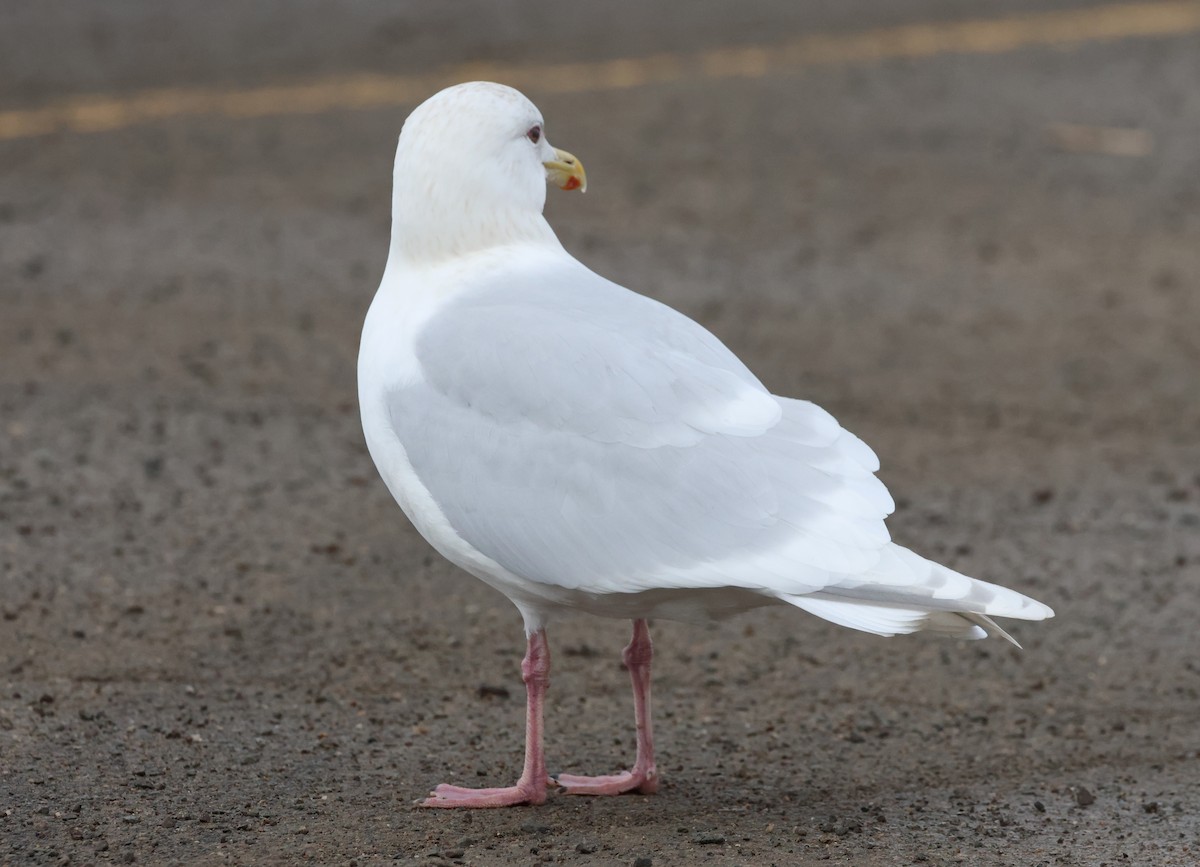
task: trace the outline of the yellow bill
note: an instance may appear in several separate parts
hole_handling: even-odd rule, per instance
[[[564,190],[579,190],[585,193],[587,186],[586,174],[580,161],[573,155],[568,152],[555,148],[555,159],[544,162],[548,180],[554,183]]]

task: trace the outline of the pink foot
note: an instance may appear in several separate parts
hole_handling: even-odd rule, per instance
[[[520,782],[513,787],[473,789],[445,784],[441,784],[431,793],[430,797],[420,802],[421,806],[439,808],[480,808],[503,807],[525,804],[536,805],[544,803],[546,799],[545,785],[541,786]]]
[[[558,774],[557,783],[568,795],[616,795],[634,791],[644,794],[654,794],[658,788],[658,777],[653,771],[649,774],[639,771],[624,771],[613,775],[591,776],[582,776],[566,774]]]
[[[538,805],[545,803],[547,785],[554,783],[547,776],[543,747],[543,718],[544,700],[549,681],[549,650],[544,630],[540,629],[529,636],[527,652],[522,664],[522,676],[527,688],[526,751],[523,773],[513,787],[473,789],[441,783],[424,801],[417,802],[422,806],[436,808],[496,808],[523,804]]]
[[[646,620],[635,620],[632,640],[623,653],[623,660],[630,673],[633,688],[637,737],[637,754],[633,769],[615,774],[591,777],[566,774],[557,775],[557,784],[564,789],[566,794],[591,795],[615,795],[635,791],[644,794],[654,794],[658,788],[658,778],[654,757],[651,717],[650,682],[650,668],[653,652]]]
[[[578,777],[571,773],[559,773],[558,783],[568,795],[621,795],[629,791],[639,791],[644,795],[652,795],[659,790],[659,774],[654,765],[654,735],[650,723],[650,660],[654,655],[654,647],[650,642],[650,631],[644,620],[634,620],[634,635],[622,656],[634,688],[634,718],[637,725],[637,758],[632,771],[624,771],[600,777]]]

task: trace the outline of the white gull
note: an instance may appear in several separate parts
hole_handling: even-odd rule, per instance
[[[511,788],[471,789],[442,784],[423,802],[430,807],[489,807],[544,802],[548,784],[582,795],[657,790],[650,712],[650,617],[704,621],[765,605],[785,603],[845,626],[886,636],[925,630],[962,638],[1007,637],[991,616],[1038,620],[1053,616],[1050,608],[1020,593],[959,574],[891,542],[884,520],[894,508],[871,449],[811,402],[772,395],[720,340],[685,315],[596,275],[566,252],[543,216],[547,179],[568,190],[587,187],[580,161],[550,146],[538,108],[511,87],[478,82],[447,88],[416,108],[403,126],[395,160],[392,239],[386,270],[363,327],[358,373],[362,420],[369,450],[388,488],[417,529],[444,557],[507,595],[523,616],[529,646],[522,668],[528,698],[525,765],[520,780]],[[546,623],[564,609],[633,620],[633,637],[624,654],[634,689],[637,753],[632,770],[602,777],[548,776],[542,745],[543,704],[550,677]]]

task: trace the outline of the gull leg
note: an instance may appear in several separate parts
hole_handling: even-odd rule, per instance
[[[544,628],[529,634],[527,652],[522,663],[522,673],[527,691],[526,744],[523,772],[517,783],[512,787],[475,789],[444,784],[439,785],[421,805],[426,807],[445,808],[477,808],[500,807],[524,804],[537,805],[545,802],[548,777],[546,767],[543,744],[544,699],[549,683],[550,660],[548,644]]]
[[[645,794],[653,794],[658,789],[658,778],[654,759],[652,734],[650,673],[653,650],[647,623],[643,618],[633,622],[633,637],[621,656],[630,674],[633,691],[637,739],[636,761],[632,770],[610,775],[592,777],[563,774],[558,775],[557,781],[567,794],[612,795],[635,791]]]

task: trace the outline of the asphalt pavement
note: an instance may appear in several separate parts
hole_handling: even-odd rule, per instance
[[[1200,654],[1200,5],[934,1],[825,3],[271,2],[0,2],[0,584],[0,864],[766,864],[1193,865],[1200,859]],[[730,345],[773,391],[818,401],[875,448],[899,508],[889,524],[897,541],[967,573],[1021,589],[1056,608],[1056,620],[1011,626],[1021,644],[873,638],[789,610],[762,610],[714,627],[655,623],[660,793],[598,800],[553,796],[546,806],[467,814],[412,807],[437,782],[507,785],[521,764],[521,621],[508,601],[440,559],[406,522],[373,470],[358,424],[354,372],[358,330],[386,260],[391,156],[414,92],[470,70],[519,83],[544,112],[549,136],[588,166],[586,196],[549,195],[548,215],[567,247],[598,272],[692,314]],[[551,772],[608,773],[632,759],[632,713],[619,657],[628,625],[582,617],[550,626],[554,671],[546,719]]]

